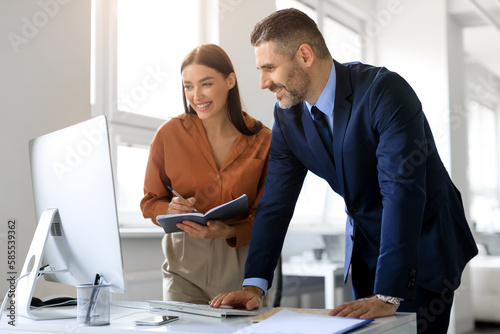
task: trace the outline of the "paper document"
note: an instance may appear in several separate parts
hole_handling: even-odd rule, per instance
[[[204,214],[196,212],[191,213],[159,215],[156,219],[159,224],[164,229],[165,233],[182,232],[176,225],[176,224],[186,220],[195,222],[206,226],[208,220],[227,220],[235,217],[243,213],[249,209],[247,195],[243,193],[243,195],[231,201],[211,209]]]
[[[364,319],[340,317],[312,314],[298,313],[283,309],[265,320],[255,323],[250,326],[239,330],[232,334],[255,333],[267,333],[294,334],[298,333],[305,334],[309,333],[314,334],[332,334],[345,333],[373,321],[373,319]]]
[[[328,315],[328,313],[332,310],[326,309],[319,309],[301,308],[279,307],[275,307],[270,310],[255,317],[251,319],[252,324],[253,323],[257,323],[266,319],[274,315],[280,311],[285,309],[289,311],[292,311],[296,313],[302,313],[320,315]]]

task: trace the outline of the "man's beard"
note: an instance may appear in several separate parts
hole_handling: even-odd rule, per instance
[[[270,90],[273,91],[277,88],[283,87],[285,90],[285,95],[280,99],[278,99],[279,106],[284,109],[287,109],[305,100],[310,83],[311,79],[307,76],[306,72],[295,63],[293,63],[290,69],[286,82],[286,86],[279,84],[275,84],[270,87]]]

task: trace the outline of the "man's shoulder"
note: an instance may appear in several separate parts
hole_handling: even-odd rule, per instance
[[[351,77],[362,77],[364,78],[369,77],[376,78],[381,76],[394,74],[397,75],[397,73],[390,70],[386,67],[367,64],[357,61],[353,62],[343,63],[339,65],[345,67]]]
[[[396,72],[391,70],[384,66],[379,66],[367,64],[356,61],[357,62],[351,62],[340,64],[342,66],[349,72],[351,79],[366,80],[371,77],[372,81],[383,79],[386,80],[399,80],[404,79]]]
[[[379,91],[380,89],[384,90],[388,88],[394,88],[405,89],[409,87],[408,82],[396,72],[388,69],[387,67],[371,65],[358,62],[351,62],[339,65],[345,69],[344,77],[338,78],[342,81],[349,80],[353,91],[365,95],[367,91]]]

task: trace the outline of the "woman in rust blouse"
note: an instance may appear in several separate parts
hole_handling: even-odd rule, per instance
[[[163,299],[199,303],[207,303],[221,291],[237,290],[241,287],[247,250],[251,235],[254,216],[258,202],[263,193],[270,143],[270,130],[243,111],[233,66],[227,54],[217,45],[205,44],[194,49],[185,58],[181,67],[185,113],[169,120],[160,127],[152,142],[146,171],[144,189],[145,195],[140,204],[144,217],[151,218],[155,225],[157,215],[191,212],[193,208],[202,213],[246,193],[250,207],[245,214],[225,222],[214,220],[203,226],[187,221],[177,225],[183,232],[166,234],[162,241],[165,260],[162,267],[163,275]],[[186,199],[178,198],[168,190],[168,185]]]

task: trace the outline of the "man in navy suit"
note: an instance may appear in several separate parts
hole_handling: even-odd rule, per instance
[[[241,291],[220,294],[210,304],[215,307],[222,305],[243,306],[250,309],[260,306],[260,298],[270,286],[290,220],[305,176],[308,170],[325,179],[334,191],[343,196],[347,211],[345,258],[345,279],[351,267],[354,301],[340,305],[331,311],[330,315],[370,318],[392,315],[397,311],[417,312],[417,326],[420,333],[446,333],[455,290],[460,284],[462,271],[469,260],[477,254],[477,248],[465,217],[460,194],[452,182],[438,154],[431,131],[418,98],[407,82],[397,74],[386,69],[358,63],[340,64],[332,58],[314,21],[298,10],[287,9],[275,12],[257,24],[252,32],[251,41],[255,47],[257,68],[261,71],[260,86],[273,92],[278,101],[274,109],[275,122],[273,126],[270,157],[264,193],[257,210],[246,266],[244,286]]]

